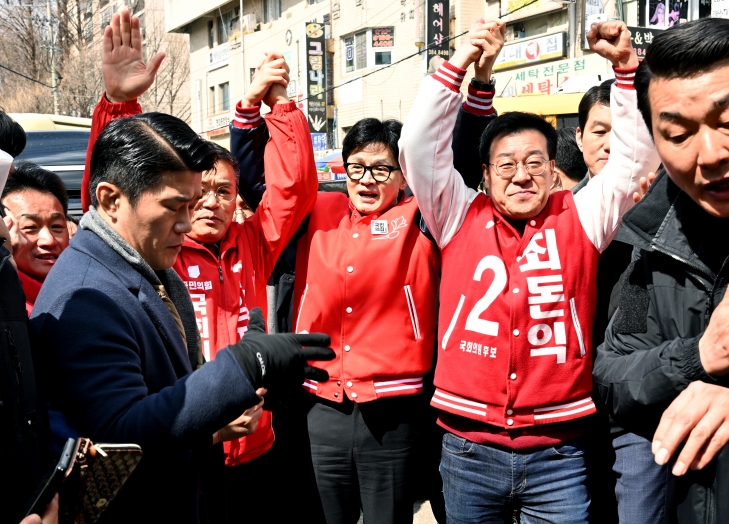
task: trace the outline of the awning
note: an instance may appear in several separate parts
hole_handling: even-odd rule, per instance
[[[577,114],[579,104],[585,93],[571,93],[569,94],[541,95],[530,95],[504,98],[500,97],[494,97],[493,102],[494,106],[499,114],[511,111],[517,111],[528,112],[543,115],[552,115]]]

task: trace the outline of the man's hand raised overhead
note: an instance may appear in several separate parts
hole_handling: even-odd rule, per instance
[[[125,8],[120,13],[114,14],[110,26],[105,27],[103,44],[102,71],[108,100],[115,103],[125,102],[137,99],[151,86],[155,79],[156,74],[165,56],[163,52],[158,53],[145,64],[142,51],[142,39],[138,17],[131,17],[129,11]]]

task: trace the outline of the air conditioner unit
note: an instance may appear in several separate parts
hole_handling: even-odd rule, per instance
[[[258,23],[257,18],[255,13],[244,15],[242,20],[243,30],[244,34],[249,34],[254,32],[257,28]]]

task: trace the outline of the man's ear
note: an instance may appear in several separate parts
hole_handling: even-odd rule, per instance
[[[482,164],[483,180],[483,185],[486,190],[489,195],[490,193],[490,185],[489,168],[487,164]]]
[[[580,127],[576,128],[576,135],[575,133],[576,142],[581,152],[583,152],[582,135],[582,131]]]
[[[401,178],[400,184],[399,185],[399,189],[400,191],[404,191],[407,186],[407,181],[405,177],[404,173],[400,172],[402,173]]]
[[[97,211],[102,211],[108,216],[113,219],[116,219],[119,212],[122,198],[122,194],[118,187],[113,184],[106,182],[100,182],[96,188],[96,197],[98,201],[98,207]]]

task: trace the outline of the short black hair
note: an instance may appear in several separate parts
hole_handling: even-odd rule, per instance
[[[482,134],[479,149],[480,158],[482,163],[488,165],[490,162],[490,148],[494,140],[503,135],[510,135],[529,130],[534,130],[544,135],[547,143],[547,148],[548,160],[554,159],[556,155],[558,138],[556,130],[543,118],[533,113],[515,112],[508,112],[499,116],[491,121]]]
[[[39,166],[33,163],[25,161],[21,161],[16,164],[12,175],[8,177],[5,187],[2,192],[2,200],[14,193],[19,193],[25,191],[36,191],[53,195],[61,204],[65,215],[67,215],[68,207],[68,195],[64,184],[62,180],[58,175]]]
[[[591,109],[597,104],[610,107],[610,95],[612,82],[609,84],[605,83],[590,88],[581,99],[578,108],[578,117],[580,129],[584,132]]]
[[[240,182],[239,181],[240,173],[240,165],[238,161],[234,155],[228,150],[216,143],[212,142],[211,143],[216,152],[218,156],[218,162],[223,161],[228,163],[232,168],[234,172],[235,176],[236,183]]]
[[[381,121],[375,118],[366,118],[360,120],[352,126],[344,138],[342,144],[342,158],[345,163],[349,156],[358,152],[372,144],[383,144],[391,151],[397,162],[399,158],[399,150],[398,143],[401,133],[402,123],[396,120],[392,119]]]
[[[705,73],[722,62],[729,61],[729,19],[713,18],[703,18],[698,20],[672,26],[655,37],[636,73],[634,85],[637,92],[638,107],[649,130],[652,135],[652,126],[650,104],[648,93],[649,83],[655,78],[670,80],[696,77]]]
[[[557,152],[555,158],[555,166],[567,175],[572,181],[579,182],[584,178],[588,170],[584,161],[584,157],[577,144],[575,134],[577,129],[573,128],[562,128],[557,130],[558,138]]]
[[[0,150],[4,151],[14,158],[18,156],[24,149],[26,145],[26,134],[22,127],[3,111],[0,110]]]
[[[99,183],[106,182],[113,184],[127,197],[131,205],[135,205],[144,191],[159,184],[164,172],[201,172],[213,169],[219,155],[211,143],[202,139],[183,121],[170,115],[153,112],[112,120],[100,134],[93,148],[90,166],[90,193],[92,205],[97,206],[96,189]]]

